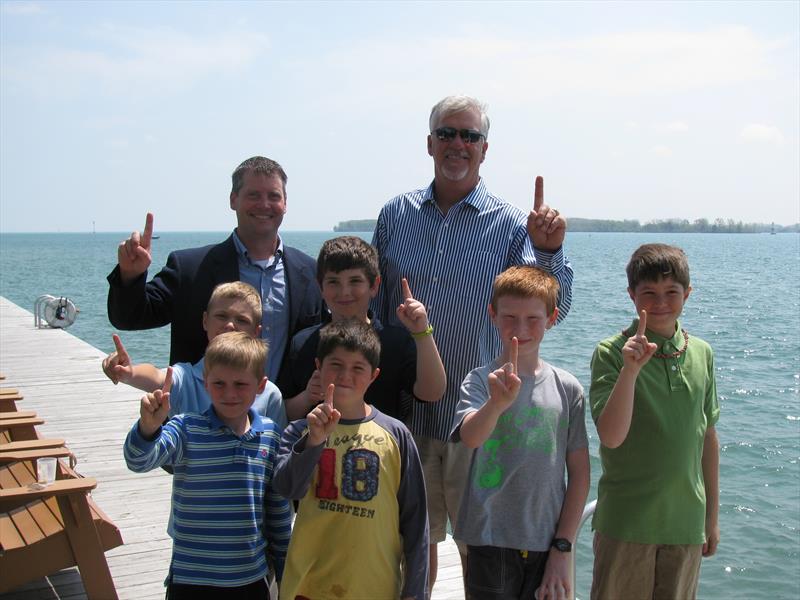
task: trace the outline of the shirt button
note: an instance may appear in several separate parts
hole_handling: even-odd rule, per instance
[[[432,280],[435,284],[438,280],[438,277],[434,277],[433,276]]]
[[[439,251],[438,249],[438,254],[441,254],[439,255],[443,254],[443,250],[441,248]]]
[[[677,369],[678,368],[674,365],[672,365],[671,368],[672,371],[676,371]]]

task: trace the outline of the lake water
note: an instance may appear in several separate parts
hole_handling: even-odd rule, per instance
[[[690,333],[708,340],[715,350],[721,413],[718,429],[721,446],[721,542],[717,556],[703,561],[699,596],[707,599],[800,598],[800,332],[800,236],[793,234],[675,234],[569,233],[566,248],[575,270],[573,309],[564,323],[547,333],[542,352],[543,358],[574,373],[588,391],[590,358],[596,342],[627,325],[634,313],[626,292],[624,266],[632,251],[641,243],[657,241],[680,245],[689,255],[693,289],[681,322]],[[3,234],[0,238],[0,294],[30,311],[41,293],[70,297],[81,312],[69,332],[106,351],[114,349],[106,311],[107,275],[116,263],[116,248],[124,234]],[[141,332],[122,332],[122,338],[135,361],[166,365],[169,346],[168,328]],[[172,249],[209,244],[225,239],[226,233],[162,233],[153,243],[154,267],[161,267]],[[578,547],[578,597],[587,598],[591,575],[591,537],[586,527]],[[285,232],[283,240],[315,257],[322,242],[336,234],[329,232]],[[594,498],[600,470],[597,435],[588,418],[593,480],[590,498]]]

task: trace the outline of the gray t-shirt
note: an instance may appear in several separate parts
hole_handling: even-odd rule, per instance
[[[584,396],[582,387],[573,375],[544,362],[537,376],[521,376],[522,384],[516,400],[500,417],[491,435],[472,455],[469,477],[462,499],[454,533],[455,539],[470,545],[483,545],[534,551],[545,551],[549,549],[560,514],[566,489],[565,474],[567,453],[587,447],[588,443],[584,417]],[[489,398],[488,375],[501,365],[496,362],[470,371],[462,384],[451,440],[460,442],[460,426],[465,416],[483,406]]]

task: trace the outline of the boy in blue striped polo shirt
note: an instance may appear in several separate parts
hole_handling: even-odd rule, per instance
[[[171,465],[174,470],[173,499],[174,531],[172,556],[167,584],[168,600],[224,597],[261,600],[270,596],[265,578],[270,571],[269,558],[277,578],[281,579],[291,525],[291,513],[287,501],[272,490],[271,481],[280,434],[273,422],[260,416],[252,407],[255,398],[265,387],[264,367],[267,350],[263,343],[243,332],[229,332],[214,337],[205,354],[204,381],[213,406],[201,414],[177,415],[162,425],[168,414],[172,371],[168,369],[164,387],[142,398],[139,419],[128,435],[124,447],[125,460],[132,471],[145,472],[163,465]]]
[[[214,288],[203,316],[202,323],[209,342],[222,333],[230,331],[242,331],[255,338],[260,338],[262,315],[261,299],[257,290],[247,283],[237,281],[219,284]],[[133,363],[119,336],[114,333],[113,338],[116,349],[102,361],[103,372],[115,385],[121,382],[146,392],[152,392],[163,387],[165,380],[165,371],[149,363]],[[173,363],[170,416],[186,413],[201,413],[212,406],[203,382],[204,362],[202,357],[197,363]],[[256,397],[254,408],[260,415],[272,419],[282,430],[287,424],[283,400],[280,391],[272,382],[268,381],[263,391]]]

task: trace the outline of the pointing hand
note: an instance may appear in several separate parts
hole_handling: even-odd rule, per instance
[[[127,383],[130,379],[133,373],[131,361],[129,356],[118,335],[113,333],[112,338],[114,342],[116,350],[108,355],[102,362],[103,373],[116,385],[120,382]]]
[[[645,334],[646,330],[647,314],[645,310],[641,310],[637,331],[634,336],[630,337],[623,347],[622,351],[624,366],[638,370],[642,368],[650,359],[657,349],[657,344],[649,342]]]
[[[313,409],[307,416],[307,422],[309,429],[307,443],[307,447],[314,447],[323,443],[334,429],[338,423],[341,417],[339,410],[334,407],[333,398],[335,387],[332,383],[326,387],[324,401]]]
[[[169,399],[172,381],[172,368],[168,366],[163,387],[160,389],[145,395],[141,400],[140,409],[139,429],[143,436],[148,437],[152,437],[158,430],[168,417],[170,408]]]
[[[128,239],[120,243],[118,249],[118,262],[120,269],[120,273],[123,284],[129,284],[142,274],[146,272],[152,261],[151,244],[154,218],[152,213],[147,213],[145,227],[141,236],[139,231],[134,231]]]
[[[521,381],[517,375],[518,361],[518,340],[514,336],[511,341],[509,361],[501,367],[490,373],[488,377],[489,389],[489,402],[495,405],[498,410],[505,411],[515,401],[521,385]]]
[[[406,278],[401,279],[401,289],[404,300],[404,302],[398,306],[396,313],[399,320],[405,326],[407,330],[413,334],[425,332],[429,324],[426,310],[424,304],[413,298],[413,296]]]
[[[527,230],[533,246],[539,250],[552,251],[558,250],[563,244],[567,227],[566,219],[556,210],[544,203],[544,186],[543,177],[537,176],[535,181],[534,204],[527,220]]]

